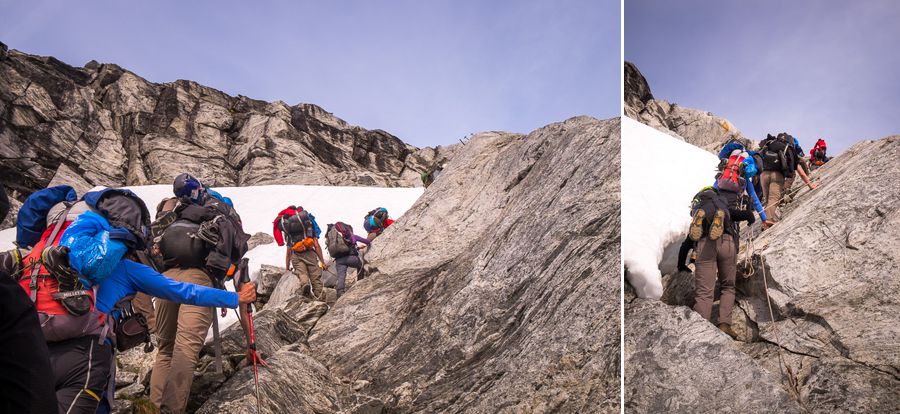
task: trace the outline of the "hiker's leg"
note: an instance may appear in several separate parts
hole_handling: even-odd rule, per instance
[[[0,355],[0,412],[53,412],[57,410],[55,383],[46,340],[42,332],[39,320],[33,304],[29,297],[12,277],[4,273],[0,277],[0,316],[0,349],[4,350]]]
[[[771,197],[770,192],[770,184],[772,179],[773,173],[772,171],[763,171],[760,175],[760,188],[761,186],[763,200],[762,201],[766,215],[771,220],[773,220],[772,211],[774,209],[770,204]]]
[[[183,412],[186,406],[199,354],[211,325],[215,309],[204,307],[181,304],[177,321],[177,331],[168,378],[163,390],[162,401],[160,407],[161,411]],[[197,269],[186,269],[182,274],[181,281],[206,286],[213,285],[203,270]]]
[[[301,258],[301,253],[291,252],[291,261],[294,274],[297,276],[300,282],[301,286],[309,285],[309,276],[307,272],[306,264]]]
[[[715,287],[716,273],[716,256],[717,254],[716,241],[710,241],[706,236],[698,241],[696,247],[698,254],[697,260],[695,264],[695,303],[692,309],[708,320],[710,319],[713,300],[713,292]]]
[[[155,312],[151,296],[141,292],[138,292],[132,300],[132,305],[134,310],[144,315],[147,320],[149,329],[151,334],[155,333]]]
[[[777,208],[779,204],[781,204],[784,186],[784,177],[782,173],[778,172],[772,172],[772,177],[769,188],[769,193],[770,201],[767,205],[766,215],[772,220],[777,221],[781,218],[777,216]],[[771,206],[771,215],[769,212],[768,207]]]
[[[348,268],[346,262],[347,257],[343,257],[335,259],[334,264],[336,267],[336,272],[337,278],[335,288],[337,297],[342,296],[345,291],[346,281],[346,276]]]
[[[108,383],[112,361],[112,351],[111,346],[105,343],[100,343],[98,336],[88,336],[50,344],[51,361],[56,379],[56,395],[59,413],[67,413],[92,414],[96,411],[100,398]]]
[[[324,288],[321,277],[322,273],[322,269],[318,265],[318,260],[314,253],[310,251],[308,256],[305,260],[307,263],[307,271],[315,300],[324,300]]]
[[[724,235],[718,242],[718,258],[717,256],[719,274],[718,275],[721,289],[719,311],[718,323],[731,323],[732,310],[735,299],[736,259],[737,253],[735,244],[732,235]]]
[[[157,407],[161,406],[163,392],[168,379],[177,330],[178,318],[180,304],[170,301],[158,299],[156,309],[156,335],[158,343],[156,359],[152,369],[150,385],[150,400]],[[164,275],[175,280],[180,280],[183,270],[179,268],[175,268],[165,271]]]

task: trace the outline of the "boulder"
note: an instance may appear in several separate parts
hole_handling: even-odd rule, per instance
[[[270,244],[275,242],[274,237],[266,233],[258,232],[252,235],[248,241],[248,251],[252,250],[256,247],[261,245]]]
[[[578,117],[542,128],[526,136],[503,133],[483,133],[471,138],[445,167],[442,177],[367,252],[369,276],[355,284],[317,324],[310,339],[312,350],[336,377],[368,382],[361,390],[383,402],[387,411],[412,412],[583,411],[618,412],[619,408],[619,132],[619,119],[600,121],[587,117]],[[353,405],[351,396],[342,397],[342,407]]]

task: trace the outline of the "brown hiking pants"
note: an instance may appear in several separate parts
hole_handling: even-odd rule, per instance
[[[147,320],[150,333],[155,335],[155,318],[155,311],[151,296],[141,292],[138,292],[132,300],[132,306],[134,310],[144,315]]]
[[[159,348],[151,377],[151,401],[164,413],[171,412],[180,413],[185,410],[194,375],[194,371],[202,347],[213,319],[216,309],[175,303],[158,298],[156,314],[157,334]],[[212,283],[204,270],[193,268],[186,269],[174,268],[163,273],[172,280],[211,287]]]
[[[737,254],[735,242],[732,235],[726,233],[714,241],[705,237],[698,241],[696,248],[697,256],[695,267],[695,304],[693,309],[706,319],[710,321],[716,280],[720,280],[721,290],[718,322],[730,324],[732,310],[735,298],[736,261]]]
[[[301,253],[291,252],[291,262],[294,274],[298,277],[302,285],[309,283],[311,286],[313,294],[315,300],[324,300],[324,288],[321,276],[322,271],[318,264],[318,258],[316,254],[313,250],[307,250]]]
[[[778,171],[763,171],[760,176],[760,181],[765,207],[765,211],[767,218],[771,221],[776,221],[776,209],[781,200],[783,193],[785,181],[783,174]]]

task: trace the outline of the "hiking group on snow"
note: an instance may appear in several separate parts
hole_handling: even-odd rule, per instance
[[[173,196],[160,201],[153,221],[145,203],[129,189],[109,188],[87,192],[80,198],[72,187],[63,185],[36,191],[27,198],[17,215],[15,248],[0,255],[0,306],[7,317],[0,330],[0,346],[20,351],[0,353],[0,379],[5,384],[18,384],[3,390],[4,412],[107,413],[115,393],[116,354],[144,344],[144,353],[153,351],[152,333],[158,348],[150,379],[150,400],[162,413],[185,411],[201,350],[212,326],[217,364],[221,373],[221,348],[218,343],[217,309],[239,309],[240,321],[248,342],[248,364],[266,363],[256,354],[252,326],[252,303],[256,301],[256,288],[247,271],[248,236],[230,199],[209,188],[189,174],[178,174],[173,183]],[[312,213],[292,204],[277,214],[272,229],[278,246],[286,245],[286,267],[300,279],[304,300],[324,301],[322,271],[329,268],[318,240],[322,233]],[[363,224],[369,238],[356,236],[351,226],[342,222],[329,224],[324,239],[337,272],[336,289],[338,298],[345,293],[347,269],[357,269],[358,279],[364,278],[362,251],[393,222],[385,208],[378,207],[367,214]],[[4,190],[0,192],[0,222],[10,208]],[[235,284],[235,293],[224,289],[230,279]]]
[[[786,200],[797,174],[812,191],[818,186],[808,178],[811,163],[816,168],[827,162],[825,140],[819,139],[810,154],[810,162],[805,159],[799,140],[784,132],[774,136],[770,134],[760,142],[758,151],[751,150],[735,140],[725,144],[718,155],[720,162],[712,185],[701,189],[691,201],[691,222],[687,236],[679,250],[677,266],[679,271],[690,272],[687,261],[690,253],[694,268],[695,292],[693,310],[711,322],[716,280],[720,285],[720,294],[717,327],[733,338],[737,336],[731,327],[731,316],[735,298],[735,286],[737,267],[737,255],[740,248],[740,222],[747,222],[748,227],[755,222],[754,210],[760,215],[763,231],[774,225],[779,219],[777,207]]]

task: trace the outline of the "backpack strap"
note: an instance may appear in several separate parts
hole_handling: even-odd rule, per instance
[[[38,276],[41,266],[41,262],[39,261],[33,265],[29,286],[30,290],[30,297],[32,302],[36,302],[38,285]],[[67,203],[66,207],[57,220],[55,225],[47,241],[47,243],[53,243],[61,228],[67,218],[68,214],[72,207],[72,205]],[[46,242],[42,249],[46,249],[47,248]],[[84,292],[77,292],[80,294]]]

